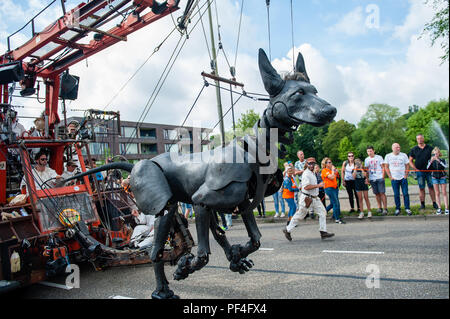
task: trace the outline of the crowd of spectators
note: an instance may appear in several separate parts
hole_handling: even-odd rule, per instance
[[[369,187],[375,196],[378,209],[377,213],[383,216],[388,215],[385,178],[389,178],[394,195],[395,208],[394,215],[397,216],[401,214],[401,204],[400,189],[402,193],[404,209],[407,215],[412,215],[408,186],[408,176],[411,174],[416,177],[419,186],[420,210],[425,209],[425,189],[428,185],[430,199],[437,214],[449,214],[447,190],[448,179],[447,170],[448,166],[439,148],[425,144],[423,135],[419,134],[416,138],[417,144],[407,154],[401,151],[401,147],[399,143],[392,144],[392,152],[383,157],[377,154],[373,146],[367,146],[367,157],[363,159],[355,158],[354,152],[349,152],[339,171],[328,156],[321,161],[321,168],[316,163],[314,170],[318,184],[324,183],[318,194],[327,212],[332,211],[332,217],[337,224],[346,224],[341,215],[341,207],[339,197],[339,189],[341,185],[346,189],[350,206],[350,213],[357,212],[359,220],[365,218],[364,207],[365,202],[368,218],[372,218],[372,209],[369,198]],[[285,200],[289,207],[288,222],[301,206],[299,199],[295,194],[302,194],[302,177],[305,171],[306,162],[304,151],[297,151],[298,161],[293,164],[289,161],[284,164],[284,184],[278,193],[273,195],[276,213],[275,218],[279,218],[280,196]],[[315,217],[312,211],[304,217]],[[325,194],[329,201],[329,206],[325,202]],[[444,207],[441,206],[441,195],[444,202]]]

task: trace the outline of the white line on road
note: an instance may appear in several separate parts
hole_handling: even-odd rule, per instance
[[[62,289],[69,290],[73,289],[73,287],[65,285],[50,282],[44,281],[42,281],[38,283],[40,284],[51,287],[56,288]]]
[[[273,248],[259,248],[259,250],[264,251],[272,251],[275,249]]]
[[[328,250],[323,250],[324,253],[340,253],[357,254],[384,254],[384,252],[366,251],[346,251]]]

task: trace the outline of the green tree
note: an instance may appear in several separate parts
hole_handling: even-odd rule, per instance
[[[441,47],[444,51],[444,55],[440,57],[443,63],[449,59],[449,0],[427,0],[426,3],[432,2],[432,5],[435,11],[437,11],[431,22],[427,23],[424,28],[422,35],[425,33],[429,33],[431,36],[432,45],[434,45],[437,40],[441,39]]]
[[[396,142],[400,144],[404,150],[409,146],[407,139],[405,135],[406,123],[405,119],[401,115],[399,109],[386,104],[371,104],[367,111],[358,124],[358,129],[353,133],[352,138],[354,145],[357,145],[356,150],[358,157],[362,158],[366,157],[366,150],[367,146],[371,145],[374,147],[377,154],[384,156],[392,151],[392,144]]]
[[[316,161],[320,161],[324,157],[323,144],[323,140],[327,133],[328,132],[329,124],[325,125],[321,127],[316,127],[309,125],[305,124],[300,126],[298,130],[293,134],[294,140],[290,145],[285,145],[287,151],[287,155],[285,160],[289,160],[294,162],[298,160],[297,153],[299,150],[303,150],[305,157],[315,157]]]
[[[408,119],[406,134],[410,147],[416,146],[416,138],[417,134],[423,134],[427,143],[438,146],[445,149],[446,146],[440,134],[438,127],[439,127],[448,142],[449,134],[449,99],[441,99],[443,100],[429,102],[425,108],[422,108]],[[434,121],[436,124],[432,125]]]
[[[341,161],[345,161],[347,158],[348,151],[349,152],[354,152],[354,148],[355,149],[349,137],[348,136],[344,136],[339,143],[339,149],[338,147],[339,153],[339,158]]]
[[[246,132],[247,130],[252,129],[255,124],[259,119],[260,115],[256,113],[253,109],[250,109],[246,111],[246,113],[241,114],[240,118],[236,124],[236,129],[243,131],[241,132]]]
[[[355,125],[348,122],[344,120],[339,120],[341,121],[331,123],[329,127],[328,131],[323,141],[323,149],[325,152],[324,156],[330,157],[334,161],[338,161],[340,157],[339,152],[340,141],[345,137],[351,137],[353,133],[356,129]]]

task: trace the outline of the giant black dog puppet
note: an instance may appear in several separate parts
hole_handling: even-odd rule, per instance
[[[264,86],[270,97],[270,102],[263,115],[254,128],[256,136],[246,136],[241,141],[234,140],[227,146],[209,151],[175,156],[171,153],[165,153],[148,160],[143,160],[134,165],[126,163],[111,163],[75,176],[70,179],[114,168],[130,171],[130,184],[138,207],[143,213],[156,215],[155,236],[151,256],[153,262],[157,286],[152,298],[178,298],[169,288],[161,258],[165,243],[179,202],[192,203],[196,216],[195,221],[198,239],[197,256],[190,253],[181,257],[174,275],[175,280],[183,279],[206,265],[210,254],[209,239],[209,229],[224,251],[230,263],[230,271],[245,273],[254,263],[246,257],[259,248],[261,235],[258,229],[252,210],[266,197],[274,193],[280,188],[283,179],[281,171],[277,167],[277,154],[284,156],[284,144],[292,142],[292,133],[303,123],[320,126],[329,122],[336,116],[336,109],[327,102],[317,96],[317,90],[310,82],[305,67],[303,56],[299,52],[294,73],[283,80],[272,66],[264,51],[259,49],[259,67]],[[216,212],[232,213],[237,210],[241,215],[250,239],[245,245],[230,245],[224,233],[218,225]],[[280,150],[276,147],[272,136],[279,136]]]

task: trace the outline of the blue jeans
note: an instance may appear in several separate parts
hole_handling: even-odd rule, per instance
[[[396,208],[396,209],[400,210],[401,205],[400,196],[400,187],[401,187],[404,199],[405,210],[406,209],[410,209],[410,203],[408,191],[408,183],[407,179],[404,178],[400,180],[392,180],[391,183],[393,189]]]
[[[296,206],[295,199],[293,198],[289,198],[285,199],[288,204],[289,208],[288,218],[289,217],[295,216],[294,215],[296,210]]]
[[[425,184],[429,184],[428,185],[429,188],[433,188],[432,178],[431,176],[431,172],[425,172],[417,171],[416,173],[416,177],[419,185],[419,189],[425,189]]]
[[[226,224],[227,222],[227,227],[231,227],[232,225],[232,214],[225,214]]]
[[[339,193],[339,189],[330,187],[329,188],[325,188],[325,192],[327,196],[328,196],[330,201],[330,205],[327,206],[326,209],[327,212],[332,209],[333,209],[333,217],[336,221],[340,219],[340,203],[338,197]]]
[[[285,213],[285,205],[284,201],[280,192],[277,192],[272,195],[273,197],[274,202],[275,210],[278,215],[279,211],[279,204],[281,204],[281,207],[282,213]]]

